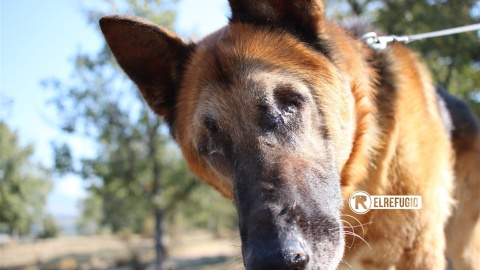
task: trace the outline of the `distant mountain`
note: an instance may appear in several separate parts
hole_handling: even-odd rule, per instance
[[[55,216],[55,221],[56,219],[57,224],[61,229],[63,235],[77,235],[76,224],[77,216]]]

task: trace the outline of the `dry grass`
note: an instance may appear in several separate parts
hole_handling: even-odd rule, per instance
[[[147,268],[151,268],[155,257],[153,240],[137,237],[131,237],[128,241],[112,236],[92,236],[90,237],[63,237],[55,239],[39,240],[32,243],[13,243],[0,247],[0,269],[26,269],[30,270],[41,269],[128,269],[135,269],[135,262]],[[168,269],[177,270],[226,269],[233,270],[242,269],[240,254],[239,240],[231,236],[220,238],[216,238],[205,232],[187,233],[168,242],[170,258],[167,263]]]

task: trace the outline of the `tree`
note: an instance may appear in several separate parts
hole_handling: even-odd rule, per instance
[[[138,90],[126,77],[117,64],[105,42],[99,52],[93,55],[79,53],[75,58],[75,72],[73,82],[66,84],[56,80],[45,81],[46,87],[55,91],[55,96],[52,101],[62,118],[59,125],[64,132],[85,135],[95,143],[96,153],[93,157],[85,157],[78,163],[71,153],[69,144],[54,144],[57,173],[75,173],[82,176],[89,184],[90,195],[82,204],[84,217],[77,223],[83,232],[96,231],[107,225],[114,232],[122,231],[141,232],[144,223],[153,215],[155,219],[156,266],[159,270],[165,257],[165,249],[162,239],[165,232],[164,222],[173,210],[189,203],[188,194],[202,186],[189,172],[176,145],[170,139],[168,129],[161,119],[154,115],[142,99]],[[166,2],[158,0],[104,0],[101,6],[103,10],[87,9],[88,19],[98,31],[98,20],[101,16],[114,13],[137,15],[168,28],[172,28],[174,20],[173,2]],[[203,194],[208,197],[211,190]],[[96,210],[101,206],[101,212]]]
[[[44,216],[41,222],[42,230],[38,235],[37,237],[40,238],[53,238],[57,237],[60,231],[60,229],[57,224],[53,216],[49,214]]]
[[[109,225],[113,231],[129,229],[138,230],[148,212],[153,212],[156,218],[156,234],[155,238],[157,257],[157,266],[159,270],[165,257],[165,250],[162,240],[164,231],[163,224],[164,216],[162,182],[169,168],[165,164],[166,139],[165,128],[160,119],[153,115],[141,100],[133,86],[119,69],[105,43],[99,53],[95,55],[81,54],[76,57],[76,84],[72,86],[56,81],[51,81],[49,85],[58,91],[54,101],[57,109],[65,118],[61,124],[64,132],[83,132],[98,143],[97,157],[83,159],[81,169],[77,170],[69,162],[70,151],[65,145],[56,147],[58,169],[64,172],[69,170],[80,174],[91,183],[90,192],[102,199],[102,222]],[[175,13],[160,0],[127,1],[103,1],[102,6],[106,9],[100,11],[87,9],[88,20],[98,29],[98,21],[101,16],[111,13],[131,13],[147,18],[171,29]]]
[[[329,5],[338,5],[349,8],[339,9],[343,12],[337,12],[338,17],[344,17],[353,14],[362,16],[371,20],[374,25],[388,35],[410,35],[446,29],[480,22],[480,2],[474,0],[350,0],[343,1],[329,1]],[[419,52],[431,71],[436,84],[443,86],[455,95],[467,101],[479,118],[480,116],[480,39],[478,31],[461,34],[427,39],[409,43],[408,46]]]
[[[46,217],[43,210],[48,194],[52,188],[52,183],[50,179],[50,172],[41,166],[30,161],[34,151],[33,145],[29,145],[25,147],[19,145],[17,134],[9,129],[5,122],[0,121],[0,230],[10,234],[19,236],[30,235],[34,227],[43,228],[43,222],[49,217]],[[50,223],[54,223],[54,220],[50,220]]]
[[[412,43],[408,45],[420,52],[424,60],[428,65],[432,73],[435,82],[459,97],[466,100],[473,109],[480,115],[480,103],[470,98],[472,93],[480,91],[480,40],[477,30],[461,34],[427,39]],[[443,0],[389,1],[382,1],[384,8],[377,11],[377,21],[385,32],[409,35],[445,29],[471,24],[480,23],[480,3],[476,0]]]
[[[102,198],[98,195],[94,193],[90,193],[88,196],[79,203],[82,215],[76,222],[77,230],[80,234],[85,235],[99,234],[102,233],[102,223],[103,218],[102,211],[103,208],[102,203]]]

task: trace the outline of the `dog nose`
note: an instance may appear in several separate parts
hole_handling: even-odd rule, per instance
[[[255,252],[255,248],[248,254],[247,258],[247,268],[245,269],[252,270],[305,270],[309,260],[309,256],[299,241],[287,241],[280,250],[273,252],[266,250],[264,245],[262,248],[263,250],[257,249]]]
[[[288,270],[301,270],[305,269],[309,261],[309,257],[302,244],[298,241],[288,241],[285,246],[284,253],[283,251],[284,267],[280,269]]]

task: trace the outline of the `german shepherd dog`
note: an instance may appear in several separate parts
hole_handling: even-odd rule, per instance
[[[197,43],[188,43],[170,31],[139,18],[124,16],[107,16],[100,20],[101,29],[119,64],[138,87],[151,109],[165,119],[192,172],[232,200],[238,211],[243,260],[247,270],[338,269],[446,269],[445,252],[454,269],[480,269],[480,263],[480,136],[479,125],[465,104],[432,85],[429,73],[416,54],[401,44],[393,43],[383,50],[370,49],[358,36],[368,30],[361,27],[343,28],[326,19],[323,4],[320,0],[229,0],[232,12],[228,25],[209,35]],[[363,215],[353,213],[347,203],[349,196],[359,189],[373,195],[417,195],[422,197],[422,208],[418,210],[372,210]]]

